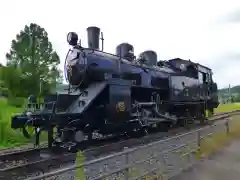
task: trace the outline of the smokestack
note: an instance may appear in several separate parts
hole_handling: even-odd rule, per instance
[[[88,48],[99,50],[99,44],[100,32],[100,28],[96,27],[89,27],[87,28],[88,40]]]

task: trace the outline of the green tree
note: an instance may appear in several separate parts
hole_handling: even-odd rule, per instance
[[[41,88],[42,95],[50,92],[55,86],[59,81],[62,81],[61,71],[56,67],[60,64],[60,60],[58,54],[54,51],[51,43],[48,38],[48,34],[45,29],[36,24],[32,23],[28,26],[26,25],[24,29],[17,34],[16,39],[12,40],[11,50],[6,55],[8,68],[5,73],[6,75],[10,72],[15,73],[11,76],[17,76],[16,79],[8,78],[5,75],[5,84],[8,84],[7,88],[14,92],[14,88],[18,85],[21,92],[25,95],[34,94],[39,95]],[[10,80],[15,82],[6,82]],[[13,94],[17,95],[18,93]]]
[[[23,80],[21,77],[21,73],[20,69],[17,69],[11,66],[7,66],[9,67],[2,67],[0,71],[0,75],[2,84],[2,87],[7,88],[10,92],[10,94],[14,96],[18,96],[22,95],[22,92],[24,95],[24,91],[21,90],[23,89],[22,87],[24,84]]]
[[[236,102],[240,102],[240,93],[236,98],[235,100]]]

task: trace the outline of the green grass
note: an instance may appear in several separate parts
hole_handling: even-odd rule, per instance
[[[240,110],[240,103],[238,104],[221,104],[218,106],[219,107],[215,109],[215,113],[217,114],[218,113],[230,112],[236,110]]]
[[[20,131],[11,129],[11,117],[17,113],[21,113],[23,109],[22,108],[18,108],[9,105],[7,99],[1,98],[0,101],[0,148],[6,147],[10,147],[17,146],[21,144],[24,144],[28,142],[27,139],[23,138],[22,139],[22,135]]]

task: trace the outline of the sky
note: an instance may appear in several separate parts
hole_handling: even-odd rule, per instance
[[[213,71],[214,75],[214,79],[218,84],[219,88],[240,84],[240,1],[234,0],[159,0],[143,0],[139,1],[127,0],[116,1],[110,0],[62,0],[58,1],[52,0],[43,0],[39,1],[33,0],[9,0],[0,2],[0,63],[6,64],[5,55],[9,50],[11,45],[11,40],[23,29],[26,24],[36,23],[43,27],[48,32],[49,38],[53,45],[54,50],[58,51],[61,61],[60,68],[63,69],[64,60],[69,47],[66,40],[67,33],[71,31],[78,33],[83,45],[87,46],[87,38],[86,28],[93,25],[100,27],[104,35],[104,51],[115,53],[115,47],[122,42],[127,42],[133,45],[136,56],[146,50],[152,50],[156,51],[158,55],[158,59],[165,60],[178,57],[184,59],[190,60],[210,67]]]

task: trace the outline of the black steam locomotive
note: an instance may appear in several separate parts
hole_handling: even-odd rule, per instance
[[[67,143],[79,143],[83,141],[85,136],[90,140],[92,139],[92,134],[97,133],[103,135],[130,134],[145,134],[152,129],[159,131],[165,130],[171,126],[183,126],[195,121],[203,122],[206,118],[206,111],[213,115],[213,109],[218,107],[217,84],[213,82],[211,69],[189,60],[183,60],[178,58],[165,61],[157,61],[157,55],[154,51],[150,50],[143,52],[137,58],[134,54],[134,50],[133,46],[127,43],[123,43],[117,46],[115,55],[103,51],[103,37],[100,38],[100,29],[96,27],[87,27],[88,39],[88,48],[83,48],[78,41],[78,37],[76,33],[70,32],[67,37],[68,42],[72,47],[68,52],[65,63],[65,75],[69,83],[69,89],[64,93],[58,93],[47,96],[44,101],[44,106],[14,117],[12,119],[12,128],[19,128],[23,129],[24,134],[27,135],[26,126],[31,126],[35,127],[36,133],[36,137],[39,137],[40,132],[44,130],[48,130],[48,136],[49,146]],[[102,50],[99,50],[99,39],[102,39]],[[53,135],[56,128],[56,135]]]

